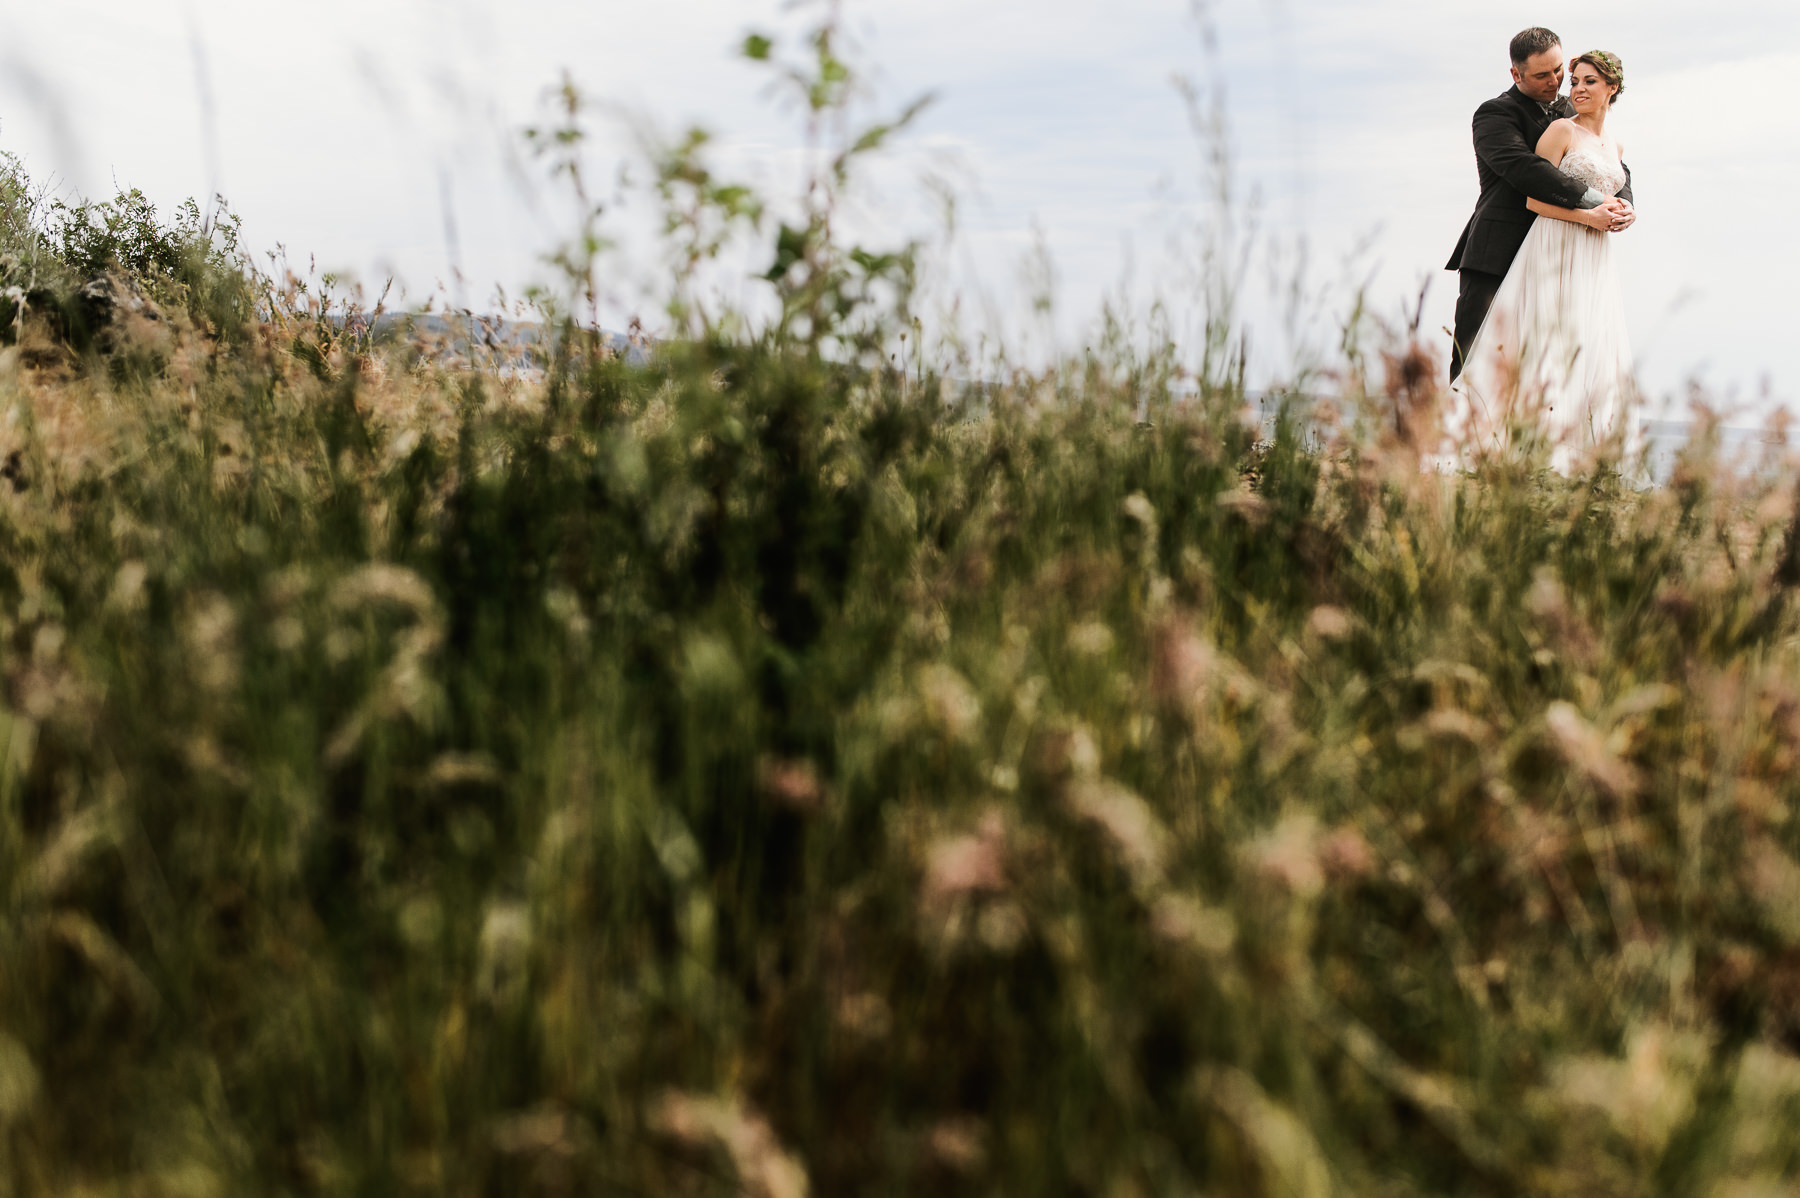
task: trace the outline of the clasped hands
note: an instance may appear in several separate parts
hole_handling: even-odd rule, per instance
[[[1635,221],[1635,210],[1630,203],[1619,197],[1612,197],[1595,208],[1587,210],[1587,222],[1591,227],[1604,232],[1620,232],[1630,227]]]

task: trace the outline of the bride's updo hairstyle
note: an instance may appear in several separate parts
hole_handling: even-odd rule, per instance
[[[1576,66],[1584,63],[1592,67],[1601,78],[1616,89],[1608,102],[1615,103],[1624,90],[1624,72],[1622,62],[1617,56],[1605,51],[1594,50],[1572,59],[1569,69],[1572,74]]]

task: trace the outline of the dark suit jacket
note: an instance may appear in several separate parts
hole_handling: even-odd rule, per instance
[[[1477,206],[1445,269],[1470,269],[1505,276],[1536,216],[1525,206],[1528,198],[1565,208],[1579,207],[1587,187],[1536,154],[1536,145],[1545,130],[1559,116],[1573,115],[1565,99],[1559,98],[1550,115],[1515,87],[1479,106],[1473,118],[1473,135],[1481,192]],[[1619,196],[1632,203],[1628,168],[1627,181]]]

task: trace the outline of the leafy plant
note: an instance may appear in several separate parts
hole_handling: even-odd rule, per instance
[[[879,152],[893,136],[911,126],[934,99],[929,94],[914,100],[892,118],[859,125],[853,117],[861,79],[840,51],[842,32],[840,5],[832,1],[806,42],[807,55],[797,64],[780,64],[775,39],[755,33],[747,37],[742,50],[748,60],[769,64],[803,111],[810,174],[802,201],[802,221],[780,224],[766,279],[775,285],[781,314],[773,333],[779,341],[791,338],[815,350],[835,348],[866,364],[880,361],[887,330],[907,327],[916,280],[917,243],[884,252],[842,243],[835,226],[837,213],[862,159]]]

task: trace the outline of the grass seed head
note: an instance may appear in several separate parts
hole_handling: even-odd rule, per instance
[[[1285,816],[1269,831],[1251,843],[1247,849],[1249,862],[1256,874],[1301,898],[1315,897],[1323,888],[1325,877],[1321,840],[1317,820],[1309,812]]]
[[[998,812],[990,812],[982,817],[975,832],[951,837],[937,842],[927,849],[922,896],[928,907],[938,908],[951,901],[968,895],[998,894],[1007,889],[1006,822]]]
[[[1556,701],[1547,710],[1543,721],[1554,745],[1568,764],[1600,789],[1615,797],[1628,797],[1638,791],[1639,779],[1636,770],[1629,764],[1619,759],[1608,745],[1605,737],[1584,718],[1575,706],[1565,701]]]
[[[722,1151],[732,1165],[741,1186],[753,1198],[807,1198],[810,1188],[806,1171],[798,1159],[786,1151],[765,1118],[736,1099],[719,1098],[672,1091],[666,1094],[651,1108],[647,1120],[651,1129],[692,1149]]]

